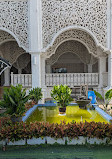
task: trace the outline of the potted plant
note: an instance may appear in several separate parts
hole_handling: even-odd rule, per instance
[[[56,101],[58,106],[59,106],[59,112],[60,114],[64,114],[66,111],[66,106],[68,106],[69,105],[71,101],[73,101],[72,97],[71,99],[71,94],[72,90],[67,86],[66,85],[62,85],[58,86],[60,85],[56,85],[52,88],[54,89],[51,91],[51,97]]]
[[[12,122],[17,122],[22,121],[22,117],[25,112],[25,103],[28,101],[29,97],[30,96],[26,95],[26,90],[22,88],[22,84],[21,86],[20,84],[16,86],[12,86],[12,84],[10,88],[5,88],[4,91],[3,96],[3,100],[0,101],[0,107],[6,108],[6,114],[9,114],[11,118]]]
[[[42,88],[37,87],[32,89],[29,91],[29,98],[36,104],[38,104],[38,101],[42,99],[43,95],[42,92]]]

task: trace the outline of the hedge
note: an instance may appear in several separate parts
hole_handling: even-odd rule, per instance
[[[88,123],[88,122],[81,123],[83,122],[78,123],[74,122],[66,124],[64,121],[60,124],[53,124],[41,122],[30,123],[30,124],[25,123],[21,122],[19,123],[13,124],[9,121],[8,120],[4,126],[3,124],[1,128],[0,129],[0,140],[8,139],[10,141],[17,141],[21,139],[30,139],[34,137],[37,138],[42,137],[46,137],[46,136],[50,137],[59,138],[69,137],[70,139],[77,138],[80,136],[87,137],[91,138],[96,137],[100,139],[104,139],[105,137],[109,137],[107,138],[112,139],[112,125],[99,122],[98,123],[92,122]]]

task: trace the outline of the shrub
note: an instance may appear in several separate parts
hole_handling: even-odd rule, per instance
[[[41,100],[43,96],[42,93],[42,89],[37,87],[38,88],[33,88],[33,89],[29,91],[29,95],[31,100],[32,100],[37,104],[39,100]]]
[[[69,105],[72,100],[73,102],[73,99],[71,97],[71,93],[72,91],[68,86],[64,85],[59,85],[61,86],[57,85],[56,87],[56,84],[53,88],[53,90],[51,92],[51,96],[55,101],[56,99],[56,103],[57,102],[59,106],[64,107],[68,106]]]
[[[25,105],[26,111],[27,111],[31,108],[36,104],[34,101],[29,101],[31,102],[27,102]]]
[[[6,116],[8,117],[0,117],[0,129],[4,126],[6,126],[10,121],[10,117]]]
[[[4,91],[3,98],[4,99],[0,101],[0,107],[6,108],[6,113],[12,116],[21,117],[25,111],[25,104],[28,100],[29,98],[30,97],[26,95],[26,90],[22,88],[22,85],[19,85],[15,86],[11,86],[10,88],[6,88]]]
[[[10,123],[8,124],[3,126],[0,131],[0,140],[6,139],[6,138],[10,140],[11,141],[23,139],[25,138],[28,139],[35,137],[36,138],[50,136],[48,137],[60,138],[69,137],[70,139],[74,138],[78,138],[80,136],[88,137],[91,138],[96,137],[102,139],[107,137],[111,139],[112,139],[112,125],[99,122],[97,123],[93,122],[87,123],[89,122],[82,123],[78,123],[74,122],[66,124],[67,123],[63,122],[60,124],[53,124],[41,122],[37,122],[28,124],[26,123],[21,122],[19,123],[14,124]]]

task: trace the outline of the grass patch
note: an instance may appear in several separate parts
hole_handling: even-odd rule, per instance
[[[4,153],[1,149],[1,146],[0,149],[0,159],[36,159],[112,159],[112,146],[106,146],[102,145],[98,146],[82,146],[74,145],[76,146],[68,145],[70,146],[64,145],[37,145],[33,146],[7,146],[7,149]]]

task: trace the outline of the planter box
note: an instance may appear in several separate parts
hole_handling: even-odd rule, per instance
[[[110,145],[112,145],[112,138],[111,140],[107,138],[107,143]]]
[[[36,145],[45,144],[45,138],[42,139],[41,137],[39,138],[37,138],[27,139],[27,144],[32,145]]]
[[[46,137],[47,143],[48,144],[52,144],[59,143],[57,144],[65,145],[65,138],[61,139],[57,139],[49,137]]]
[[[78,138],[71,139],[67,138],[67,145],[82,145],[86,143],[86,138],[82,136],[81,136],[77,139]]]
[[[59,139],[52,138],[50,137],[46,137],[42,139],[43,138],[37,138],[27,139],[27,144],[32,145],[36,145],[45,144],[47,140],[47,144],[53,144],[57,143],[62,145],[66,145],[65,144],[67,140],[67,145],[83,145],[87,143],[92,145],[93,144],[98,144],[96,145],[103,144],[107,144],[112,145],[112,140],[110,140],[107,138],[102,139],[104,140],[96,138],[91,138],[80,136],[78,140],[77,138],[71,139],[67,137],[66,139],[65,136],[62,140],[61,138]],[[10,141],[9,143],[7,139],[6,140],[4,140],[0,141],[0,145],[5,145],[7,142],[7,145],[25,145],[26,141],[25,143],[26,140],[24,140],[26,139],[12,142]]]
[[[106,144],[107,138],[103,139],[99,139],[94,137],[95,138],[88,138],[87,136],[87,143],[92,144],[99,144],[97,145],[102,144]]]
[[[0,143],[0,145],[6,145],[8,143],[8,139],[4,139],[6,140],[1,140]]]
[[[16,141],[12,142],[10,141],[6,144],[9,145],[25,145],[25,139],[23,140]]]

